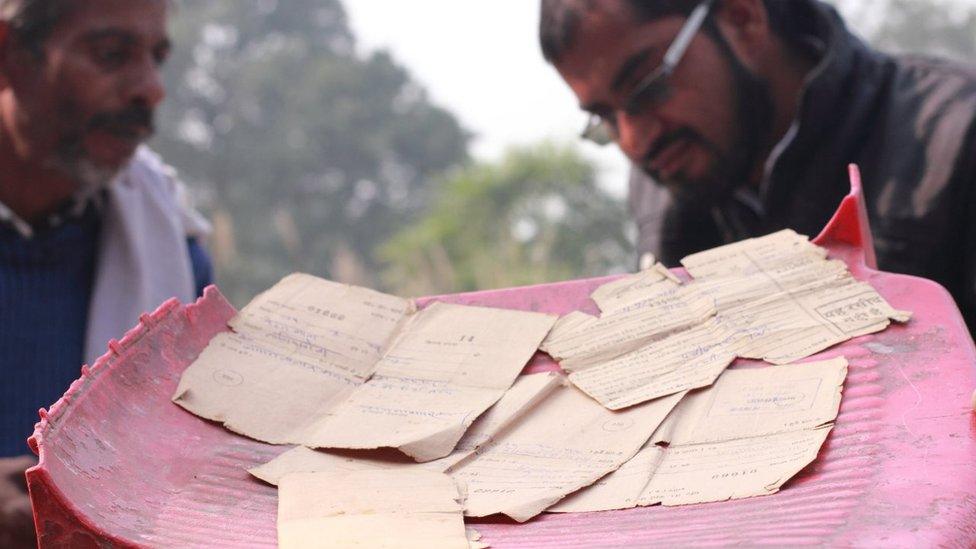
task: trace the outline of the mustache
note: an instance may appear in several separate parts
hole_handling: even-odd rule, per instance
[[[652,146],[643,157],[643,162],[645,166],[650,166],[651,163],[670,146],[676,143],[684,141],[709,145],[709,143],[697,132],[688,127],[683,127],[672,131],[660,137]]]
[[[119,111],[98,113],[91,118],[88,124],[88,130],[102,130],[120,137],[130,139],[147,139],[155,132],[154,111],[146,105],[136,104]]]

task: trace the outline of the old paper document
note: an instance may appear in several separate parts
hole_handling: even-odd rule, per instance
[[[731,346],[723,344],[729,337],[724,327],[714,322],[716,310],[712,299],[697,295],[694,288],[680,285],[666,269],[659,265],[647,271],[609,284],[597,289],[592,296],[596,303],[606,308],[598,318],[577,311],[561,318],[541,347],[557,360],[575,385],[610,409],[618,410],[646,401],[710,384],[735,357]]]
[[[673,446],[717,442],[816,428],[832,423],[836,417],[840,406],[843,385],[847,372],[847,361],[841,357],[827,361],[771,367],[728,370],[711,388],[690,394],[675,410],[672,430],[662,437]]]
[[[754,369],[727,371],[713,388],[690,396],[676,411],[673,430],[666,434],[671,443],[641,498],[641,505],[677,505],[734,499],[772,494],[814,460],[833,425],[839,409],[843,384],[847,374],[847,360],[840,358],[821,362]]]
[[[307,275],[294,273],[255,299],[229,322],[233,331],[217,335],[193,365],[184,372],[174,398],[175,402],[195,414],[222,423],[230,430],[270,443],[302,443],[318,420],[371,376],[384,351],[414,308],[411,301],[365,289],[338,284]]]
[[[556,320],[554,316],[535,313],[435,303],[414,316],[386,354],[380,360],[373,377],[357,389],[317,424],[307,443],[312,447],[362,449],[389,447],[397,448],[420,461],[428,461],[449,455],[468,427],[487,409],[502,397],[534,353]]]
[[[640,505],[645,506],[661,503],[670,506],[721,501],[774,494],[787,481],[815,460],[832,426],[826,426],[821,428],[725,442],[677,446],[669,448],[641,496]]]
[[[519,377],[513,385],[497,403],[484,414],[470,427],[449,456],[424,464],[439,471],[447,471],[454,465],[472,455],[480,448],[490,443],[511,427],[535,412],[535,408],[555,391],[566,384],[565,379],[561,374],[554,372],[546,372]]]
[[[291,443],[317,447],[352,448],[394,447],[422,461],[446,457],[473,421],[504,394],[556,320],[554,315],[436,303],[417,313],[411,301],[361,288],[345,286],[306,275],[291,275],[256,299],[231,321],[232,332],[218,335],[184,374],[173,400],[197,415],[222,422],[231,430],[271,443]]]
[[[736,349],[738,356],[763,360],[776,364],[783,364],[799,360],[852,338],[884,330],[892,321],[907,322],[911,313],[894,310],[869,284],[856,281],[841,261],[826,261],[826,251],[790,229],[764,237],[748,240],[689,256],[682,263],[703,293],[715,299],[719,320],[740,337]]]
[[[260,479],[275,485],[287,474],[303,472],[338,472],[380,468],[387,469],[417,467],[442,472],[474,453],[479,447],[490,442],[514,422],[520,419],[564,382],[564,377],[557,373],[551,372],[524,376],[520,376],[503,397],[471,426],[450,455],[444,458],[421,464],[401,459],[391,459],[390,455],[360,452],[355,453],[324,450],[314,450],[300,446],[286,452],[268,463],[251,469],[250,473]]]
[[[688,390],[708,386],[716,379],[735,358],[734,337],[725,326],[714,319],[710,319],[701,325],[682,331],[624,355],[575,371],[572,366],[567,368],[570,372],[569,379],[588,394],[611,410],[620,410],[636,404]]]
[[[609,411],[572,386],[564,386],[554,392],[521,421],[515,423],[493,442],[480,448],[474,455],[454,466],[447,472],[467,487],[466,515],[478,517],[501,513],[521,522],[532,518],[567,495],[591,484],[623,464],[635,455],[681,398],[682,394],[660,399],[619,412]]]
[[[568,496],[546,511],[555,513],[600,511],[633,508],[641,505],[641,498],[653,474],[664,457],[665,449],[655,444],[648,444],[632,458],[615,471],[602,478],[592,485]]]
[[[301,473],[285,476],[279,485],[278,533],[279,548],[338,548],[347,547],[468,549],[470,545],[465,529],[462,512],[463,497],[454,481],[445,474],[421,470],[401,471],[368,470],[346,473]]]
[[[609,283],[591,294],[603,313],[599,318],[577,312],[561,318],[541,347],[564,367],[573,383],[610,409],[618,410],[659,397],[710,385],[736,357],[754,358],[780,365],[802,359],[846,340],[885,329],[891,321],[906,322],[911,314],[893,309],[869,284],[856,281],[842,262],[826,260],[827,251],[789,230],[689,256],[682,261],[693,280],[683,285],[659,264],[644,272]]]
[[[682,282],[662,264],[656,263],[648,269],[631,276],[625,277],[597,288],[590,297],[604,314],[622,310],[647,300],[648,296],[669,289],[676,288]]]
[[[688,287],[679,285],[669,278],[664,278],[660,282],[641,287],[646,294],[640,299],[596,317],[580,312],[574,312],[561,318],[543,344],[542,349],[558,360],[565,370],[578,371],[639,349],[648,344],[664,339],[673,334],[698,326],[716,313],[713,300],[698,295]]]
[[[557,512],[578,512],[617,509],[658,504],[673,505],[718,501],[771,494],[816,458],[839,410],[842,386],[847,372],[847,363],[843,358],[813,363],[726,371],[713,387],[691,393],[681,402],[653,436],[650,443],[632,460],[591,487],[572,495],[550,510]]]

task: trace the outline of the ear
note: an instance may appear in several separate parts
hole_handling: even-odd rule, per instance
[[[761,63],[767,49],[772,40],[772,32],[770,28],[768,13],[763,0],[724,0],[716,4],[717,11],[715,15],[718,27],[737,56],[749,69],[756,70]]]

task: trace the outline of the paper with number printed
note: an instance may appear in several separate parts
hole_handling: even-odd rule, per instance
[[[409,462],[386,455],[361,452],[356,453],[324,450],[314,450],[299,446],[282,454],[270,462],[251,469],[251,474],[271,484],[277,485],[281,478],[288,474],[302,472],[338,472],[377,468],[392,469],[396,468],[419,467],[435,471],[442,472],[476,452],[478,448],[491,442],[502,432],[527,414],[553,391],[564,383],[563,376],[551,372],[521,376],[498,402],[477,420],[464,435],[453,452],[448,457],[424,463]]]
[[[796,361],[855,337],[885,330],[891,321],[908,322],[910,313],[893,309],[869,284],[855,280],[842,262],[826,260],[827,251],[788,230],[691,255],[682,261],[693,280],[683,284],[658,265],[642,273],[614,281],[596,290],[592,296],[603,312],[599,318],[577,312],[561,318],[542,345],[570,374],[569,380],[608,408],[617,410],[670,394],[709,386],[736,357],[759,359],[778,364]]]
[[[578,512],[617,509],[658,504],[675,505],[719,501],[771,494],[815,459],[833,424],[840,406],[842,386],[847,372],[847,362],[843,358],[813,363],[726,371],[713,387],[691,393],[675,409],[641,452],[632,460],[594,485],[571,496],[550,510],[556,512]]]
[[[467,487],[468,497],[465,509],[466,516],[479,517],[501,513],[521,522],[530,519],[571,493],[591,484],[622,465],[635,455],[681,398],[682,394],[660,399],[619,412],[609,411],[570,385],[555,391],[528,415],[503,433],[493,442],[480,448],[474,455],[452,467],[448,473]]]
[[[173,400],[197,415],[222,422],[231,430],[266,442],[337,448],[397,448],[421,462],[448,456],[467,428],[509,388],[556,320],[553,315],[436,303],[417,313],[411,301],[364,289],[337,284],[306,275],[291,275],[257,298],[229,323],[234,331],[218,335],[183,376]]]

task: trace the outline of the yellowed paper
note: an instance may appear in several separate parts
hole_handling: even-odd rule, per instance
[[[634,407],[622,412],[614,412],[606,409],[573,387],[567,385],[555,391],[522,420],[514,424],[492,443],[479,449],[477,453],[447,471],[467,487],[466,515],[478,517],[502,513],[518,521],[526,521],[557,502],[567,495],[595,482],[633,457],[683,395],[676,395]]]
[[[591,295],[592,299],[604,314],[615,312],[645,301],[649,295],[657,293],[663,289],[675,288],[681,284],[680,280],[662,264],[656,263],[649,268],[631,276],[625,277],[597,288]]]
[[[535,408],[555,391],[565,385],[565,379],[560,373],[548,372],[519,377],[513,385],[498,402],[477,420],[467,431],[449,456],[427,463],[433,470],[447,471],[454,465],[475,453],[480,448],[489,444],[511,427],[535,412]]]
[[[175,402],[197,415],[222,423],[230,430],[270,443],[303,443],[316,422],[370,376],[385,349],[413,309],[411,301],[365,289],[338,284],[302,274],[295,274],[287,277],[265,293],[258,296],[229,323],[234,331],[217,335],[197,360],[184,373],[174,397]]]
[[[675,410],[675,419],[667,436],[671,443],[641,497],[641,505],[678,505],[735,499],[772,494],[814,460],[833,425],[840,406],[842,389],[847,372],[847,360],[840,358],[821,362],[754,369],[727,371],[712,389],[692,395]]]
[[[573,312],[560,319],[544,342],[541,348],[559,361],[561,366],[568,371],[578,371],[621,356],[676,333],[698,326],[716,313],[713,301],[699,296],[688,287],[679,285],[669,278],[664,278],[658,283],[643,288],[647,293],[643,299],[634,301],[632,296],[627,296],[626,300],[631,302],[599,317],[595,317],[581,312]]]
[[[412,302],[370,290],[340,285],[306,275],[291,275],[257,298],[230,322],[234,332],[218,335],[184,374],[173,400],[198,415],[224,423],[229,429],[270,443],[292,443],[315,447],[354,448],[394,447],[421,461],[446,457],[473,421],[504,394],[556,320],[553,315],[436,303],[416,314]]]
[[[842,389],[847,373],[847,361],[841,357],[832,360],[774,367],[729,370],[709,389],[692,393],[675,409],[673,430],[665,437],[671,446],[717,442],[816,428],[831,424],[837,415],[841,401]]]
[[[368,470],[345,473],[298,473],[282,478],[279,488],[278,541],[281,548],[320,548],[364,547],[469,549],[462,513],[463,496],[454,481],[445,474],[421,470],[400,471]]]
[[[690,256],[681,261],[702,292],[715,300],[719,319],[731,331],[740,335],[737,353],[740,357],[760,359],[776,364],[793,362],[852,338],[884,330],[892,321],[907,322],[911,313],[894,310],[870,285],[854,280],[842,262],[825,260],[826,251],[791,230],[785,230],[765,237],[748,240]]]
[[[248,471],[254,476],[276,486],[281,478],[288,474],[304,472],[338,472],[380,468],[385,469],[417,467],[442,472],[474,453],[479,447],[490,442],[514,422],[520,419],[554,390],[563,384],[563,377],[556,373],[542,373],[519,377],[513,385],[499,401],[475,422],[460,441],[454,451],[447,457],[422,464],[395,459],[389,456],[360,452],[354,453],[311,449],[299,446],[282,454],[273,460]]]
[[[713,387],[689,394],[676,408],[635,458],[594,485],[571,496],[550,510],[556,512],[579,512],[617,509],[658,504],[673,505],[718,501],[771,494],[816,458],[839,410],[842,386],[847,372],[847,362],[843,358],[815,363],[726,371]],[[656,443],[671,443],[665,449]]]
[[[641,497],[640,506],[659,504],[670,506],[721,501],[767,495],[777,492],[783,484],[815,460],[833,425],[820,428],[716,443],[694,444],[669,447]]]
[[[276,458],[262,465],[249,469],[250,474],[270,484],[279,485],[282,479],[289,475],[301,473],[343,473],[372,470],[400,470],[420,467],[422,465],[407,459],[392,459],[389,455],[359,452],[354,453],[346,451],[330,450],[314,450],[300,445],[283,453]]]
[[[531,357],[556,320],[553,315],[436,303],[416,314],[380,362],[373,377],[335,408],[318,424],[307,442],[309,446],[327,448],[367,449],[382,447],[398,448],[419,461],[429,461],[449,455],[468,427],[487,409],[502,397]]]
[[[611,410],[620,410],[643,402],[689,390],[710,385],[735,358],[735,336],[713,318],[701,325],[681,332],[614,359],[578,370],[570,367],[569,379],[578,387]]]
[[[572,383],[608,408],[618,410],[646,401],[710,384],[734,358],[734,351],[724,328],[714,322],[715,309],[713,300],[697,295],[693,288],[681,285],[663,266],[658,265],[646,271],[611,283],[596,290],[592,297],[604,310],[599,318],[576,311],[561,318],[542,345],[542,349],[559,361]]]
[[[632,508],[640,505],[641,498],[650,481],[652,475],[664,457],[665,449],[653,444],[642,449],[632,458],[615,471],[590,486],[570,495],[546,511],[557,513],[578,513]]]
[[[647,271],[609,283],[591,294],[603,314],[598,318],[578,312],[562,317],[541,347],[559,361],[573,383],[607,407],[616,410],[681,391],[706,387],[737,357],[760,359],[779,365],[799,360],[849,339],[883,330],[893,321],[905,322],[911,314],[893,309],[870,285],[855,280],[842,262],[826,260],[827,251],[789,230],[691,255],[682,262],[695,280],[683,285],[658,264]]]
[[[828,255],[826,250],[810,242],[807,237],[788,229],[762,237],[745,240],[687,256],[680,261],[690,275],[697,280],[736,277],[748,277],[763,273],[780,280],[790,279],[788,275],[784,278],[783,274],[812,265],[821,265]]]

